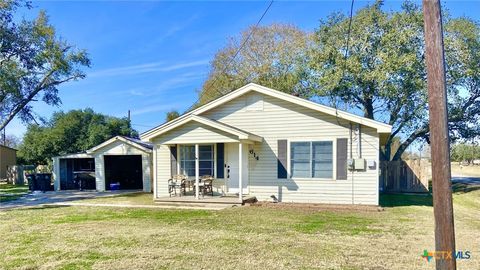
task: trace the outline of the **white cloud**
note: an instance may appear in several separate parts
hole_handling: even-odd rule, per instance
[[[118,92],[116,94],[123,96],[127,95],[128,96],[132,96],[145,97],[158,95],[161,92],[173,90],[181,87],[192,86],[198,82],[198,80],[203,79],[206,75],[206,73],[196,72],[187,72],[189,73],[184,73],[162,81],[156,85],[151,87],[137,87]]]
[[[177,63],[166,65],[162,62],[155,62],[136,65],[126,66],[114,68],[105,69],[92,72],[88,74],[88,77],[98,77],[117,76],[132,75],[148,73],[155,72],[168,72],[187,68],[205,65],[209,63],[209,60],[203,59],[204,60],[199,60],[188,62]]]
[[[175,108],[178,107],[178,104],[173,103],[169,103],[167,104],[160,104],[148,106],[145,106],[138,109],[135,109],[131,110],[131,112],[132,116],[136,116],[154,112],[157,112],[170,110]]]

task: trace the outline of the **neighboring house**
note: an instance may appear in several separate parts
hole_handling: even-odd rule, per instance
[[[154,198],[168,196],[168,187],[167,180],[174,174],[181,173],[197,179],[203,175],[211,175],[215,176],[219,192],[243,195],[247,194],[256,196],[258,200],[266,200],[273,196],[280,201],[287,202],[361,204],[377,205],[379,201],[379,150],[381,141],[386,139],[391,131],[391,126],[319,104],[281,92],[254,84],[249,84],[196,109],[176,119],[141,134],[140,138],[153,144]],[[350,159],[352,165],[351,169],[347,168]]]
[[[255,84],[249,84],[175,119],[141,134],[141,141],[132,141],[128,138],[116,137],[84,153],[95,163],[96,190],[105,190],[113,180],[107,180],[109,171],[127,163],[107,164],[108,156],[131,154],[129,150],[135,150],[134,155],[143,155],[143,189],[147,190],[148,175],[153,172],[153,187],[154,199],[169,197],[168,179],[177,174],[183,174],[198,182],[202,175],[213,175],[216,194],[231,194],[242,199],[244,195],[254,196],[261,201],[273,198],[283,202],[358,204],[378,205],[379,201],[379,149],[381,144],[390,134],[391,126]],[[62,174],[59,164],[55,169],[57,177]],[[55,157],[56,164],[69,157]],[[147,163],[152,153],[152,171]],[[56,180],[57,185],[62,181]]]
[[[10,166],[16,165],[16,154],[17,150],[3,145],[0,145],[0,179],[6,179],[7,177],[7,168]]]
[[[93,181],[91,188],[100,191],[109,190],[112,183],[119,183],[121,189],[141,189],[146,192],[150,192],[152,179],[151,168],[152,161],[151,159],[152,145],[133,138],[117,136],[105,142],[86,151],[86,153],[70,154],[53,158],[54,170],[54,186],[55,190],[70,190],[79,188],[76,177],[83,177],[90,174]]]

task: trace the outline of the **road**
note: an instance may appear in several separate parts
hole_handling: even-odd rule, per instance
[[[480,185],[480,177],[461,176],[460,176],[452,176],[452,183],[459,183],[471,185]]]

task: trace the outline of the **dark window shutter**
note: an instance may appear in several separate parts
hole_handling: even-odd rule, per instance
[[[224,178],[224,143],[217,143],[216,146],[217,151],[216,170],[216,178]]]
[[[347,169],[348,147],[348,139],[344,138],[338,138],[337,141],[336,148],[337,148],[336,152],[337,156],[336,161],[336,179],[339,180],[347,180]]]
[[[277,176],[279,179],[283,179],[287,178],[287,140],[278,140],[277,143],[277,149],[278,153],[277,158],[278,156],[277,163]]]
[[[177,169],[177,147],[176,145],[174,146],[170,146],[170,153],[171,171],[171,175],[172,177],[177,174],[178,174]]]

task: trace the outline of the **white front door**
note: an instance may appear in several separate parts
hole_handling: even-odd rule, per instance
[[[228,193],[238,193],[239,191],[239,147],[238,143],[227,143],[225,148],[226,152],[226,162],[227,168],[226,173],[227,179]],[[243,194],[248,194],[248,148],[245,144],[243,148],[242,159],[242,178]]]

